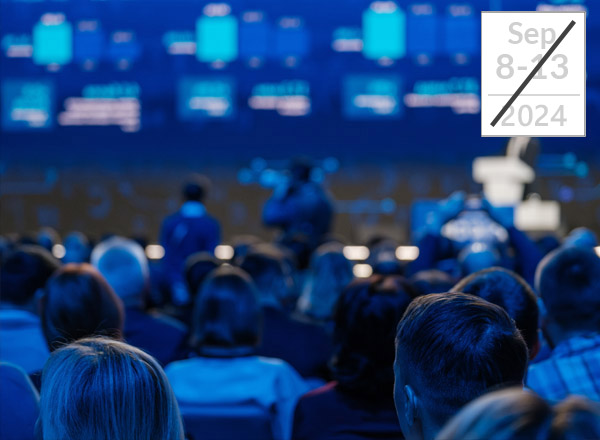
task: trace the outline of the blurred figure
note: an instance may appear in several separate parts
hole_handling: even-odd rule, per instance
[[[271,416],[273,437],[277,440],[286,440],[290,438],[293,411],[298,397],[308,389],[296,371],[283,360],[255,356],[256,348],[259,343],[261,312],[256,289],[248,275],[240,269],[226,265],[216,270],[205,283],[198,296],[194,311],[193,344],[199,356],[170,364],[165,370],[182,409],[187,406],[211,408],[220,407],[223,411],[247,408],[258,408]]]
[[[38,310],[37,297],[52,274],[59,268],[60,264],[48,251],[41,247],[29,245],[21,245],[7,255],[0,268],[0,361],[14,363],[29,373],[41,370],[49,354],[41,328],[40,320],[37,314]]]
[[[458,255],[458,261],[460,265],[462,275],[466,276],[479,271],[501,264],[501,258],[499,252],[493,247],[484,243],[477,242],[467,245]]]
[[[42,327],[49,349],[53,351],[69,343],[85,337],[96,336],[107,336],[116,339],[122,339],[124,316],[123,303],[99,272],[87,263],[79,264],[71,263],[58,270],[46,285],[40,304]]]
[[[241,264],[241,263],[250,250],[259,245],[264,243],[263,240],[256,236],[252,235],[239,235],[234,237],[231,241],[232,246],[234,251],[234,255],[232,259],[232,264],[237,265]]]
[[[91,245],[88,238],[82,232],[72,232],[66,236],[63,242],[63,246],[65,247],[65,254],[62,259],[63,263],[80,263],[89,262],[91,250]]]
[[[598,241],[597,237],[595,233],[589,229],[584,227],[580,227],[572,230],[567,237],[566,236],[563,242],[563,246],[567,246],[580,247],[592,249],[598,246]]]
[[[166,284],[175,302],[185,302],[187,297],[183,274],[185,260],[194,253],[203,251],[213,253],[215,248],[221,242],[221,229],[219,223],[207,212],[204,202],[210,187],[210,181],[204,176],[197,175],[191,177],[184,185],[182,191],[183,202],[178,212],[169,216],[163,221],[160,234],[160,243],[166,251],[162,260],[162,267]]]
[[[444,271],[434,269],[420,271],[411,276],[409,280],[413,287],[417,292],[419,296],[434,293],[441,293],[449,291],[455,284],[455,279]]]
[[[186,340],[187,330],[184,325],[175,320],[155,311],[146,311],[146,297],[149,287],[149,275],[148,262],[143,249],[140,245],[131,240],[119,237],[114,237],[98,244],[94,249],[91,256],[91,262],[104,277],[123,302],[125,309],[124,337],[127,342],[150,353],[164,366],[174,360],[185,358],[187,354]]]
[[[151,356],[140,350],[118,341],[100,338],[90,338],[77,341],[54,352],[44,368],[40,401],[40,414],[37,426],[37,438],[47,440],[101,440],[116,439],[139,440],[183,440],[183,428],[177,403],[170,385],[161,367]]]
[[[336,243],[327,243],[318,247],[312,256],[310,265],[301,296],[298,301],[297,307],[301,313],[318,323],[328,324],[332,321],[334,307],[342,291],[350,282],[353,278],[353,265],[343,254],[343,245]]]
[[[366,263],[372,266],[374,274],[389,275],[404,275],[404,269],[401,263],[396,256],[396,251],[399,245],[399,244],[396,240],[380,236],[381,237],[376,237],[368,242],[367,245],[370,250],[369,257]]]
[[[539,325],[539,309],[536,296],[531,287],[516,273],[500,267],[492,267],[474,273],[463,279],[451,289],[451,292],[459,292],[471,294],[479,297],[503,308],[514,321],[527,345],[530,360],[535,358],[540,348],[540,341],[538,337]]]
[[[285,307],[285,301],[293,287],[293,279],[289,267],[284,264],[281,253],[275,248],[262,247],[261,249],[250,252],[241,264],[241,268],[248,273],[253,280],[257,288],[263,316],[262,337],[257,353],[264,356],[282,359],[289,363],[304,377],[327,377],[327,365],[331,352],[331,341],[325,330],[321,326],[299,320],[292,317]]]
[[[460,293],[428,294],[415,299],[409,306],[398,326],[396,344],[394,399],[401,428],[405,438],[413,440],[432,440],[449,419],[469,402],[495,387],[514,385],[522,386],[527,366],[527,347],[520,333],[512,320],[502,308],[474,296]]]
[[[36,238],[37,244],[41,246],[50,252],[52,252],[54,245],[60,243],[60,237],[58,233],[52,228],[48,227],[44,227],[39,230]]]
[[[186,325],[189,330],[192,326],[193,308],[197,296],[204,282],[211,272],[220,266],[221,262],[210,253],[206,252],[199,252],[188,257],[185,263],[184,275],[187,288],[190,294],[189,299],[185,304],[178,305],[170,304],[162,308],[164,312]]]
[[[527,381],[527,385],[548,400],[557,401],[571,394],[583,395],[595,401],[600,401],[600,321],[600,259],[592,249],[584,247],[567,247],[563,246],[546,256],[539,266],[536,278],[536,286],[545,306],[547,314],[543,325],[546,338],[553,349],[550,358],[530,366]]]
[[[297,405],[294,422],[294,440],[315,440],[336,438],[353,439],[402,439],[395,410],[392,392],[394,379],[393,365],[394,359],[394,340],[396,325],[414,296],[409,284],[400,277],[376,275],[370,278],[353,281],[341,294],[335,314],[335,328],[334,335],[335,349],[332,363],[334,381],[303,396]]]
[[[550,431],[553,415],[552,407],[540,397],[534,393],[515,387],[486,394],[465,406],[457,415],[452,418],[435,439],[440,440],[508,440],[551,439]]]
[[[552,431],[551,440],[577,440],[600,439],[600,405],[585,398],[580,396],[570,396],[555,406],[555,416],[552,425]]]
[[[39,396],[37,391],[29,379],[24,370],[13,364],[0,362],[0,438],[3,440],[34,440],[35,425],[39,412]]]
[[[280,242],[294,250],[297,255],[302,255],[307,248],[309,252],[317,247],[330,230],[333,218],[333,206],[330,198],[319,184],[311,180],[312,162],[307,159],[295,159],[291,164],[287,178],[283,179],[275,188],[271,197],[266,203],[263,210],[263,221],[266,225],[280,228],[282,232]]]

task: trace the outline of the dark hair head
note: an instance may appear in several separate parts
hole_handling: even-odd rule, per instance
[[[420,295],[424,295],[434,293],[440,293],[449,291],[455,284],[455,279],[449,274],[443,271],[436,269],[427,269],[425,270],[421,270],[410,277],[410,281],[414,288]]]
[[[334,353],[332,364],[334,377],[343,389],[367,397],[378,397],[383,396],[391,398],[393,386],[394,338],[396,326],[414,296],[411,286],[401,277],[376,275],[366,279],[354,280],[342,292],[337,304],[334,316],[335,323],[334,338]]]
[[[0,270],[0,286],[1,298],[3,302],[9,302],[18,305],[23,305],[32,300],[37,290],[42,288],[53,273],[60,267],[60,263],[45,249],[39,246],[33,245],[23,245],[18,247],[8,255],[2,263]]]
[[[277,248],[270,246],[263,246],[259,249],[254,249],[249,252],[240,264],[240,266],[253,280],[257,288],[261,301],[276,304],[281,304],[286,298],[291,287],[288,282],[288,279],[291,274],[290,269],[284,262],[283,255]]]
[[[256,346],[259,341],[261,314],[256,289],[250,277],[243,270],[230,266],[222,266],[214,271],[204,283],[196,299],[193,318],[193,345],[200,351],[205,347],[231,348]]]
[[[200,175],[194,175],[189,178],[184,184],[182,190],[183,199],[186,201],[193,201],[202,202],[206,196],[209,191],[210,187],[210,180],[206,176]]]
[[[522,384],[527,367],[528,353],[524,340],[509,316],[501,307],[474,296],[461,293],[444,293],[418,297],[411,303],[399,324],[396,340],[396,367],[407,383],[413,386],[428,412],[440,426],[468,402],[495,387],[511,384]]]
[[[296,157],[291,161],[290,166],[290,171],[294,180],[303,182],[307,182],[310,178],[312,170],[314,167],[314,163],[311,158],[305,157]]]
[[[82,338],[97,335],[107,336],[121,340],[124,320],[124,312],[122,302],[98,271],[88,264],[79,264],[71,263],[59,270],[48,282],[45,288],[45,293],[41,301],[41,320],[43,332],[50,349],[54,350],[63,345]]]
[[[435,439],[442,440],[463,440],[467,439],[512,440],[548,439],[553,414],[551,406],[536,394],[518,387],[514,387],[485,394],[467,405],[456,415],[450,420]]]
[[[523,337],[530,352],[533,351],[538,342],[539,312],[536,295],[527,282],[514,272],[500,267],[492,267],[472,274],[463,279],[450,290],[454,292],[461,292],[475,295],[503,308],[515,322]]]
[[[171,387],[164,372],[155,359],[141,350],[118,341],[101,338],[85,338],[55,351],[47,362],[43,370],[39,417],[36,428],[37,438],[48,440],[97,440],[116,439],[139,440],[183,440],[183,429],[178,405]]]
[[[577,247],[561,247],[546,256],[538,266],[536,277],[536,284],[550,318],[564,329],[591,329],[596,330],[600,319],[600,259],[592,249]]]
[[[194,297],[196,295],[203,282],[211,272],[220,266],[221,262],[210,253],[206,252],[201,252],[190,255],[186,260],[184,272],[188,290]]]
[[[353,265],[343,254],[343,245],[333,242],[329,242],[318,247],[312,255],[309,272],[305,278],[304,291],[298,301],[297,307],[303,313],[317,319],[326,320],[331,319],[334,307],[342,291],[353,278]]]

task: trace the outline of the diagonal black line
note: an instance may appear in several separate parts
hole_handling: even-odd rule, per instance
[[[536,74],[566,36],[576,23],[573,19],[566,28],[539,62],[528,76],[503,107],[491,123],[493,128],[504,114],[510,107]]]

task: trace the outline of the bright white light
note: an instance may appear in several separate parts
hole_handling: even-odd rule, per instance
[[[360,278],[367,278],[372,275],[373,271],[372,267],[370,265],[366,264],[355,264],[353,268],[353,273],[355,277]]]
[[[215,257],[221,260],[230,260],[233,258],[234,254],[234,250],[232,246],[226,245],[220,245],[215,248]]]
[[[596,246],[595,249],[596,254],[600,257],[600,246]]]
[[[396,259],[403,261],[412,261],[416,259],[419,255],[419,248],[416,246],[399,246],[396,250]]]
[[[370,253],[368,247],[364,246],[345,246],[343,249],[343,255],[349,260],[357,261],[360,260],[365,260],[369,257]]]
[[[52,253],[57,259],[61,259],[65,256],[66,252],[65,247],[61,244],[54,244],[52,248]]]
[[[165,252],[164,248],[160,245],[156,244],[146,245],[145,251],[147,258],[152,260],[156,260],[160,259],[164,257]]]

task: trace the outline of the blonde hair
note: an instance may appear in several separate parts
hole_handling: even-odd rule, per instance
[[[518,387],[513,387],[485,394],[467,405],[449,421],[437,436],[435,440],[482,440],[547,439],[553,415],[551,406],[535,393],[524,390]]]
[[[47,362],[43,370],[40,403],[40,413],[36,428],[39,439],[54,440],[183,440],[183,429],[179,409],[173,392],[164,372],[155,359],[138,349],[121,342],[104,338],[85,338],[55,351]]]

